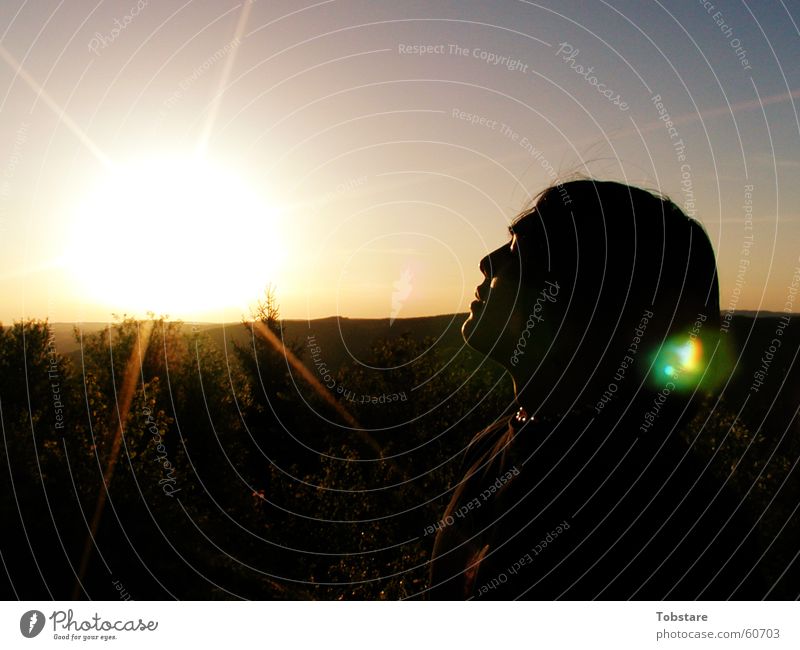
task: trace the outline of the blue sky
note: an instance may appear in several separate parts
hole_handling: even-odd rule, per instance
[[[721,308],[782,310],[800,253],[800,144],[797,6],[778,2],[523,2],[518,0],[443,2],[147,2],[107,1],[98,3],[5,1],[0,8],[0,97],[0,321],[29,316],[61,321],[105,320],[113,313],[163,311],[185,319],[236,320],[266,282],[276,284],[285,317],[331,316],[389,317],[397,281],[410,285],[398,317],[465,311],[478,278],[477,261],[504,240],[506,225],[530,198],[558,177],[577,171],[665,191],[706,226],[717,251],[722,289]],[[209,164],[204,171],[175,179],[176,196],[168,196],[158,179],[197,155]],[[675,138],[660,120],[655,95],[675,123]],[[752,234],[746,273],[740,274],[743,243]],[[675,141],[686,145],[679,160]]]

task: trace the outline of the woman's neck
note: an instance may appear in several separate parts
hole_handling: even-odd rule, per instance
[[[631,378],[631,382],[608,382],[605,373],[597,373],[589,380],[585,368],[578,372],[566,372],[562,370],[562,374],[539,372],[533,375],[512,372],[517,403],[531,416],[550,417],[562,415],[574,410],[585,410],[596,413],[615,411],[628,405],[636,396],[636,389],[639,382]],[[608,386],[613,383],[612,389]]]

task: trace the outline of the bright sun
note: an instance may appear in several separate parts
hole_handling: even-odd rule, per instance
[[[280,224],[276,210],[232,172],[203,160],[191,158],[159,157],[115,166],[80,207],[75,218],[74,236],[68,255],[70,268],[89,299],[125,312],[142,314],[147,311],[183,318],[239,309],[242,313],[262,295],[266,284],[274,282],[283,249],[279,234]]]

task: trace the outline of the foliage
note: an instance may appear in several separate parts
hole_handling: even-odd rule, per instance
[[[513,391],[507,374],[467,349],[408,334],[376,340],[363,360],[351,360],[334,370],[336,391],[297,372],[292,357],[313,367],[299,342],[286,340],[274,292],[270,288],[244,324],[248,343],[234,344],[231,355],[195,328],[153,316],[145,321],[124,317],[94,334],[74,333],[81,350],[71,357],[57,353],[47,321],[25,321],[0,330],[0,414],[3,437],[0,511],[5,531],[0,547],[10,578],[4,596],[71,598],[84,555],[89,560],[79,593],[82,597],[117,598],[112,581],[120,581],[133,598],[390,599],[412,597],[425,589],[433,537],[424,531],[438,521],[463,470],[463,451],[473,434],[513,407]],[[800,495],[792,474],[798,453],[796,424],[782,435],[742,419],[723,403],[704,408],[686,432],[687,440],[718,476],[728,479],[752,511],[763,545],[776,541],[765,563],[770,576],[779,576],[791,551],[791,536],[777,534],[791,517]],[[284,343],[276,347],[258,332],[265,326]],[[126,375],[133,377],[129,409],[125,408]],[[786,574],[772,597],[788,593]],[[86,536],[98,512],[94,542]]]

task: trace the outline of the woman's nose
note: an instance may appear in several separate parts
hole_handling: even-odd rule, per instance
[[[498,272],[501,267],[505,267],[507,265],[509,256],[507,247],[502,246],[488,254],[480,261],[479,267],[481,271],[487,279],[492,279]]]
[[[488,255],[481,259],[479,264],[479,268],[483,275],[488,278],[491,274],[491,263],[490,256]]]

